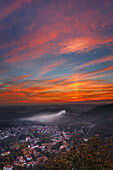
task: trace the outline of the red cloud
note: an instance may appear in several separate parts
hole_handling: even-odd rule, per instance
[[[104,35],[104,31],[105,31],[107,26],[109,28],[112,23],[112,12],[108,12],[110,13],[105,15],[107,16],[102,16],[103,11],[107,11],[110,5],[104,5],[107,3],[103,3],[98,11],[95,7],[96,3],[90,4],[91,8],[85,9],[83,10],[82,15],[78,10],[83,3],[79,2],[75,2],[71,1],[63,3],[64,2],[53,2],[44,7],[42,5],[38,10],[38,14],[32,20],[31,25],[25,26],[25,30],[29,33],[21,37],[16,41],[11,41],[13,42],[1,45],[1,48],[12,48],[12,50],[4,55],[5,59],[6,58],[11,55],[11,59],[6,59],[6,62],[14,63],[29,60],[40,57],[41,55],[52,54],[57,54],[74,52],[79,51],[88,51],[92,49],[97,48],[104,44],[108,44],[113,41],[113,37],[111,35],[107,34]],[[22,1],[18,0],[18,4],[27,3],[27,0]],[[87,6],[87,2],[84,2],[84,7]],[[57,4],[57,10],[55,9]],[[103,32],[100,35],[100,31]],[[67,15],[64,14],[67,12]],[[106,4],[110,4],[110,2]],[[73,11],[73,13],[70,12]]]
[[[72,0],[68,1],[49,1],[52,3],[48,3],[45,1],[40,1],[40,5],[33,8],[33,15],[32,17],[31,12],[26,4],[31,2],[34,0],[15,0],[14,3],[10,2],[8,6],[1,11],[0,18],[1,22],[4,18],[11,19],[12,28],[15,26],[22,26],[22,31],[18,31],[18,28],[15,32],[17,31],[18,36],[13,37],[13,32],[9,37],[5,38],[9,41],[3,41],[0,46],[2,53],[1,52],[2,63],[4,58],[5,62],[4,68],[11,69],[11,73],[12,75],[13,66],[19,69],[15,70],[20,72],[19,64],[16,63],[29,60],[30,61],[26,63],[29,65],[29,63],[35,66],[35,68],[37,63],[37,68],[31,70],[35,75],[31,77],[36,77],[37,71],[39,76],[43,76],[47,73],[61,66],[66,68],[67,64],[69,67],[68,62],[65,67],[66,60],[70,59],[73,56],[62,55],[60,54],[66,53],[81,52],[86,51],[88,52],[93,49],[101,47],[103,45],[107,45],[108,49],[113,43],[113,37],[111,33],[113,22],[112,15],[113,17],[113,11],[109,10],[109,7],[111,10],[111,1],[104,1],[97,3],[95,0],[87,4],[88,1],[76,1]],[[57,72],[53,75],[54,79],[47,79],[42,81],[32,80],[30,78],[31,74],[24,75],[17,77],[9,82],[4,83],[7,78],[4,73],[3,84],[0,85],[1,90],[0,97],[1,95],[0,102],[3,103],[27,103],[60,102],[70,102],[90,100],[100,100],[113,99],[113,85],[112,80],[106,78],[106,76],[111,76],[111,70],[113,70],[113,65],[105,68],[87,72],[85,73],[81,72],[73,74],[69,72],[69,76],[65,76],[62,78],[54,78],[57,76]],[[113,60],[113,55],[92,60],[77,67],[83,68],[105,62]],[[17,11],[21,12],[23,5],[25,10],[23,13],[28,17],[25,17],[26,21],[24,24],[24,17],[19,16],[19,22],[17,14],[13,21],[10,17],[10,14]],[[7,28],[3,33],[8,31],[7,26],[9,23],[4,20],[2,28]],[[55,57],[47,62],[47,58],[49,55]],[[32,60],[38,58],[36,61],[36,64],[29,62]],[[61,55],[61,59],[57,58],[57,55]],[[105,78],[98,81],[98,78],[103,77]],[[66,58],[67,57],[69,59],[62,59],[62,56]],[[17,22],[14,22],[16,17]],[[15,65],[8,65],[9,63]],[[73,69],[73,64],[72,66],[71,72]],[[31,6],[36,3],[32,3],[31,5]],[[61,74],[64,74],[64,70]],[[24,79],[27,78],[27,81]],[[21,84],[21,80],[23,80]]]
[[[29,75],[25,75],[17,77],[12,81],[19,81],[31,76],[33,74],[27,74]]]
[[[20,8],[24,3],[30,3],[34,0],[16,0],[14,1],[7,6],[1,11],[0,16],[0,20],[4,19],[5,18],[13,12]]]
[[[101,69],[87,73],[81,74],[84,76],[86,76],[89,75],[87,76],[92,75],[105,72],[111,70],[113,70],[113,66],[109,66],[109,67]]]
[[[53,84],[49,85],[49,80],[47,81],[40,82],[38,86],[37,83],[32,84],[32,86],[30,86],[29,82],[16,84],[17,85],[11,85],[6,87],[2,90],[0,95],[1,97],[0,102],[3,103],[32,103],[57,102],[73,102],[77,101],[96,100],[100,100],[113,99],[113,83],[109,84],[99,80],[83,80],[85,81],[78,80],[78,82],[73,78],[69,77],[71,78],[66,80],[60,79],[54,79]],[[59,80],[63,82],[58,82]],[[51,80],[50,81],[52,84]]]

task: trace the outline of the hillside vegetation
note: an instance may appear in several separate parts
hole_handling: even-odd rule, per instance
[[[73,147],[72,146],[70,151],[63,152],[58,154],[53,157],[50,158],[46,166],[46,169],[51,170],[63,169],[68,170],[89,170],[96,170],[113,169],[113,143],[111,139],[106,138],[104,141],[100,139],[94,138],[90,139],[86,144],[85,142],[78,145],[75,143]]]

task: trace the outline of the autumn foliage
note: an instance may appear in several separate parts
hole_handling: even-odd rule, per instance
[[[91,138],[88,142],[82,142],[79,144],[76,143],[75,145],[71,147],[70,151],[63,152],[58,154],[53,157],[50,158],[46,166],[46,169],[55,170],[59,169],[72,170],[72,169],[75,170],[96,170],[113,169],[113,144],[111,139],[105,138],[104,140],[95,138]]]

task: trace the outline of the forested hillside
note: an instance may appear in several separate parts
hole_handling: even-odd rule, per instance
[[[113,143],[109,137],[109,139],[107,138],[104,140],[99,139],[95,138],[93,138],[86,142],[79,144],[75,143],[74,146],[72,146],[70,151],[63,152],[50,158],[46,166],[46,169],[51,170],[61,169],[70,170],[87,170],[95,170],[113,169]]]

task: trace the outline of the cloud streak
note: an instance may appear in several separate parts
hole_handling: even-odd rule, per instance
[[[98,0],[88,2],[88,0],[79,1],[72,0],[68,1],[62,0],[55,1],[25,0],[20,0],[10,1],[6,0],[0,2],[0,57],[0,103],[42,103],[74,102],[90,100],[106,100],[113,99],[113,91],[112,87],[113,83],[113,79],[112,75],[113,71],[113,3],[111,0],[96,1]]]
[[[16,1],[12,2],[7,6],[7,4],[1,11],[0,16],[0,20],[2,20],[9,16],[9,15],[18,9],[22,7],[23,4],[28,3],[30,3],[34,0],[14,0]]]

